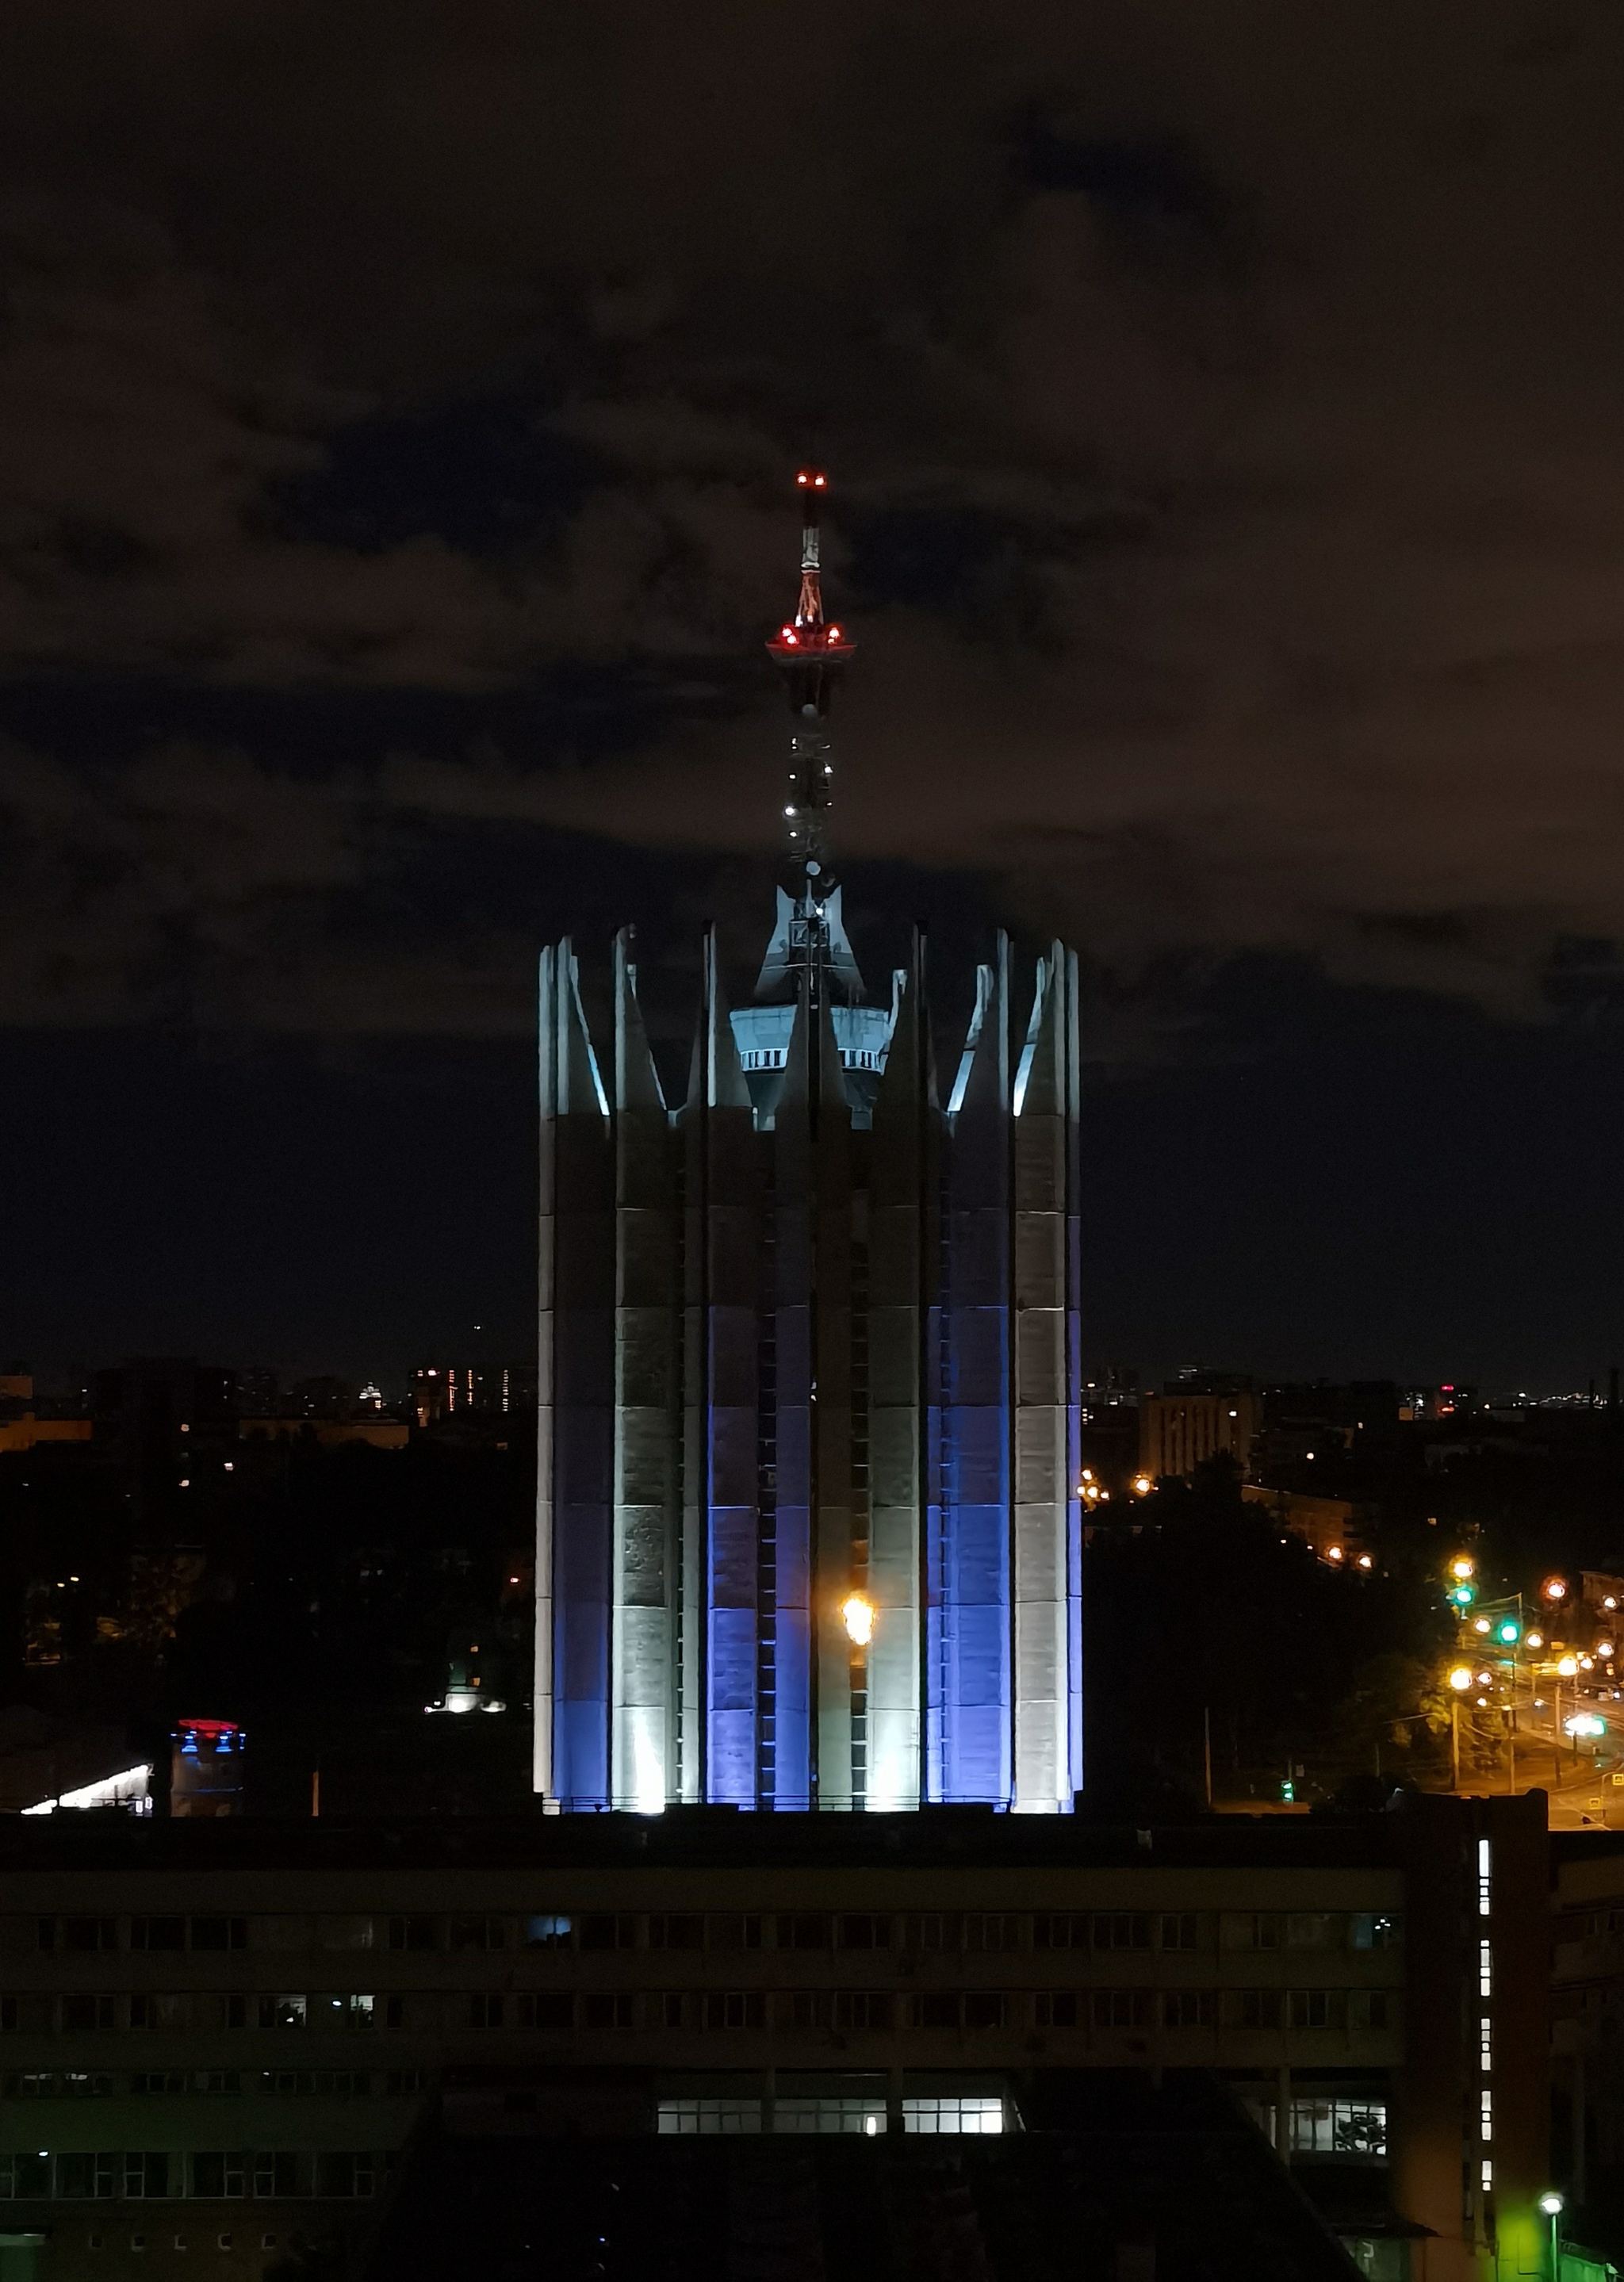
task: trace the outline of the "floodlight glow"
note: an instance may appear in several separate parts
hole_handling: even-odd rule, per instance
[[[867,1645],[872,1638],[875,1612],[873,1603],[861,1595],[853,1593],[842,1603],[841,1611],[845,1628],[853,1644],[860,1647]]]

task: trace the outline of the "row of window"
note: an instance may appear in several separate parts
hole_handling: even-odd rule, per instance
[[[364,2030],[379,2025],[405,2026],[407,1999],[353,1992],[324,1995],[179,1991],[121,1993],[104,1992],[35,1993],[0,1997],[0,2031],[80,2033],[118,2030],[174,2032],[215,2029],[317,2029],[326,2030]]]
[[[1385,2029],[1396,2023],[1397,1995],[1379,1990],[1071,1990],[1053,1991],[542,1991],[310,1997],[301,1994],[41,1999],[40,2009],[57,2003],[64,2030],[128,2028],[194,2033],[213,2028],[296,2030],[376,2026],[421,2031],[660,2028],[714,2030],[787,2028],[996,2028],[1027,2020],[1035,2027],[1144,2026]]]
[[[128,2075],[83,2070],[12,2071],[0,2077],[0,2098],[17,2099],[107,2097],[125,2093],[134,2096],[238,2096],[246,2093],[348,2098],[364,2096],[403,2097],[421,2093],[429,2082],[427,2070],[300,2069],[245,2070],[141,2070]]]
[[[744,2096],[668,2099],[658,2102],[657,2130],[662,2135],[700,2136],[770,2133],[884,2135],[890,2122],[884,2101],[872,2097],[782,2097],[769,2102]],[[1007,2128],[1004,2100],[996,2094],[903,2099],[897,2120],[905,2134],[999,2135]]]
[[[1387,2154],[1387,2115],[1385,2099],[1366,2100],[1348,2094],[1294,2099],[1288,2115],[1288,2143],[1292,2154],[1380,2160]],[[1263,2095],[1246,2096],[1244,2103],[1271,2143],[1275,2135],[1275,2104]]]
[[[525,1947],[583,1949],[869,1951],[1003,1952],[1028,1950],[1369,1950],[1395,1946],[1403,1939],[1402,1917],[1371,1912],[804,1912],[540,1913],[522,1917],[422,1913],[376,1918],[248,1918],[241,1915],[55,1916],[35,1921],[37,1948],[51,1952],[215,1952],[261,1948],[387,1949],[399,1952],[493,1951]]]
[[[394,2159],[389,2153],[357,2152],[59,2152],[0,2153],[0,2200],[219,2199],[256,2198],[346,2200],[372,2197]]]

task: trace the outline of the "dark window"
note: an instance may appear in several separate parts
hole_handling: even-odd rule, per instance
[[[178,1916],[136,1916],[130,1921],[130,1945],[133,1950],[173,1952],[183,1950],[186,1945],[186,1920]]]
[[[959,1946],[959,1929],[956,1916],[944,1913],[910,1913],[903,1921],[904,1947],[914,1951],[936,1953]]]
[[[527,1992],[517,1999],[517,2017],[520,2027],[540,2030],[568,2030],[573,2023],[573,1997],[568,1992]]]
[[[699,1913],[655,1913],[649,1920],[649,1945],[655,1949],[694,1951],[704,1947],[704,1918]]]
[[[58,2198],[75,2200],[113,2197],[118,2188],[119,2159],[112,2153],[84,2154],[65,2153],[56,2156],[55,2192]]]
[[[318,2198],[349,2199],[369,2197],[374,2193],[375,2173],[374,2160],[370,2154],[324,2153],[316,2156],[315,2192]]]
[[[1340,2028],[1346,2024],[1346,1999],[1344,1991],[1288,1991],[1288,2024],[1293,2030]]]
[[[506,1921],[500,1916],[482,1915],[453,1919],[451,1929],[451,1945],[454,1950],[494,1951],[503,1949],[506,1939]]]
[[[1150,1947],[1150,1921],[1147,1913],[1095,1913],[1092,1921],[1092,1945],[1096,1951],[1132,1949],[1142,1950]]]
[[[1006,2024],[1006,1999],[1001,1992],[974,1991],[966,1993],[963,2001],[964,2026],[969,2030],[1002,2029]]]
[[[834,2000],[834,2024],[836,2030],[876,2030],[889,2028],[890,2022],[890,1999],[887,1993],[877,1991],[843,1991],[835,1993]]]
[[[628,2030],[633,2027],[633,1999],[630,1993],[595,1992],[587,1996],[585,2001],[586,2024],[589,2030]]]
[[[71,1952],[98,1951],[115,1951],[118,1946],[116,1918],[109,1917],[67,1917],[60,1921],[60,1947]],[[41,1947],[59,1945],[51,1940],[42,1937]],[[41,1936],[51,1921],[43,1921]]]
[[[1161,1946],[1164,1951],[1193,1952],[1199,1948],[1199,1916],[1193,1913],[1163,1913],[1161,1923]]]
[[[253,2193],[257,2198],[290,2199],[299,2193],[298,2157],[291,2152],[260,2152],[254,2157]]]
[[[759,1950],[763,1944],[763,1919],[757,1913],[720,1913],[710,1918],[709,1935],[710,1947],[720,1950]]]
[[[914,1993],[909,2001],[913,2025],[920,2029],[956,2030],[960,2024],[960,1999],[957,1992],[928,1991]]]
[[[234,1992],[226,1997],[226,2025],[228,2029],[243,2029],[249,2025],[250,2011],[250,2000],[245,1994]]]
[[[580,1921],[579,1946],[589,1951],[629,1950],[634,1945],[635,1920],[630,1913],[599,1913],[586,1915]]]
[[[123,2161],[123,2193],[128,2198],[164,2198],[167,2196],[169,2160],[167,2153],[126,2153]]]
[[[1102,2028],[1149,2028],[1153,2017],[1153,1999],[1150,1992],[1135,1991],[1096,1991],[1092,1999],[1094,2024]]]
[[[962,1921],[963,1946],[967,1951],[987,1952],[1013,1952],[1020,1947],[1021,1919],[1013,1913],[965,1913]]]
[[[19,2019],[19,2004],[16,1996],[0,1996],[0,2031],[12,2031],[17,2029]]]
[[[500,1993],[477,1992],[470,1997],[469,2023],[471,2029],[481,2030],[500,2029],[503,2024],[503,2002]]]
[[[825,2011],[825,2001],[820,1993],[814,1991],[796,1991],[789,1994],[789,2006],[791,2026],[799,2030],[815,2030],[822,2025]],[[779,2017],[782,2018],[781,2009]]]
[[[191,1918],[190,1926],[190,1945],[193,1951],[216,1952],[245,1950],[247,1946],[245,1917],[202,1916]]]
[[[389,1922],[389,1947],[396,1951],[430,1951],[438,1947],[438,1921],[431,1915],[392,1916]]]
[[[131,2030],[147,2030],[155,2024],[156,2010],[153,1999],[148,1993],[131,1994],[128,2002],[128,2026]]]
[[[1230,1991],[1225,1998],[1225,2014],[1233,2025],[1250,2030],[1276,2030],[1280,2025],[1281,2006],[1279,1992],[1268,1990],[1241,1990]]]
[[[706,2030],[754,2030],[765,2027],[765,1998],[757,1992],[706,1992],[703,1998],[703,2025]]]
[[[889,1914],[868,1913],[842,1913],[835,1921],[837,1945],[843,1949],[869,1951],[889,1947],[890,1939],[890,1919]]]
[[[662,2024],[667,2030],[680,2030],[684,2025],[684,1997],[681,1991],[664,1992],[659,1999]]]
[[[1086,1999],[1076,1991],[1039,1992],[1036,2001],[1036,2023],[1040,2028],[1071,2030],[1084,2025]]]
[[[62,2027],[65,2031],[74,2033],[110,2030],[116,2026],[116,1999],[110,1994],[90,1995],[75,1993],[65,1996],[62,2000]]]
[[[247,2193],[247,2157],[240,2152],[196,2153],[190,2157],[190,2193],[203,2198],[238,2198]]]
[[[1166,1992],[1163,1999],[1163,2022],[1169,2028],[1208,2028],[1215,2024],[1216,2016],[1215,1993],[1208,1991],[1180,1991]]]
[[[781,1950],[811,1951],[828,1949],[829,1944],[829,1919],[822,1913],[798,1912],[780,1913],[777,1923],[777,1947]]]
[[[1038,1913],[1034,1921],[1034,1944],[1039,1950],[1081,1950],[1090,1945],[1090,1919],[1086,1914],[1076,1913]]]
[[[385,2025],[390,2029],[400,2029],[405,2027],[405,1999],[402,1994],[395,1993],[386,1996],[384,2001],[385,2015]]]

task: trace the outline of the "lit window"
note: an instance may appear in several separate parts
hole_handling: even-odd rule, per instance
[[[773,2130],[779,2133],[804,2134],[855,2134],[873,2137],[885,2129],[885,2104],[871,2099],[803,2097],[779,2100],[774,2103]]]
[[[1486,2144],[1491,2141],[1493,2135],[1493,2094],[1486,2086],[1480,2094],[1480,2138]]]
[[[1292,2152],[1373,2159],[1384,2158],[1387,2153],[1386,2101],[1364,2101],[1345,2098],[1294,2100],[1291,2110],[1291,2145]]]
[[[985,2095],[913,2099],[903,2100],[903,2126],[905,2132],[929,2134],[1001,2134],[1006,2127],[1002,2099]]]
[[[1480,2169],[1481,2191],[1486,2194],[1492,2193],[1494,2183],[1494,2172],[1492,2160],[1483,2159]]]
[[[1479,1975],[1480,1997],[1488,1998],[1493,1992],[1492,1955],[1491,1945],[1488,1939],[1480,1941],[1480,1963]]]
[[[1488,2015],[1480,2016],[1480,2062],[1481,2071],[1486,2074],[1490,2071],[1492,2065],[1492,2038],[1491,2022]]]

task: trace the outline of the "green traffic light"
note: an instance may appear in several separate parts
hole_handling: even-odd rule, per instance
[[[1501,1623],[1498,1628],[1498,1638],[1504,1644],[1514,1644],[1519,1637],[1520,1628],[1516,1620],[1508,1618]]]
[[[1470,1585],[1463,1583],[1454,1588],[1449,1597],[1455,1605],[1463,1608],[1470,1606],[1475,1598],[1475,1588]]]

